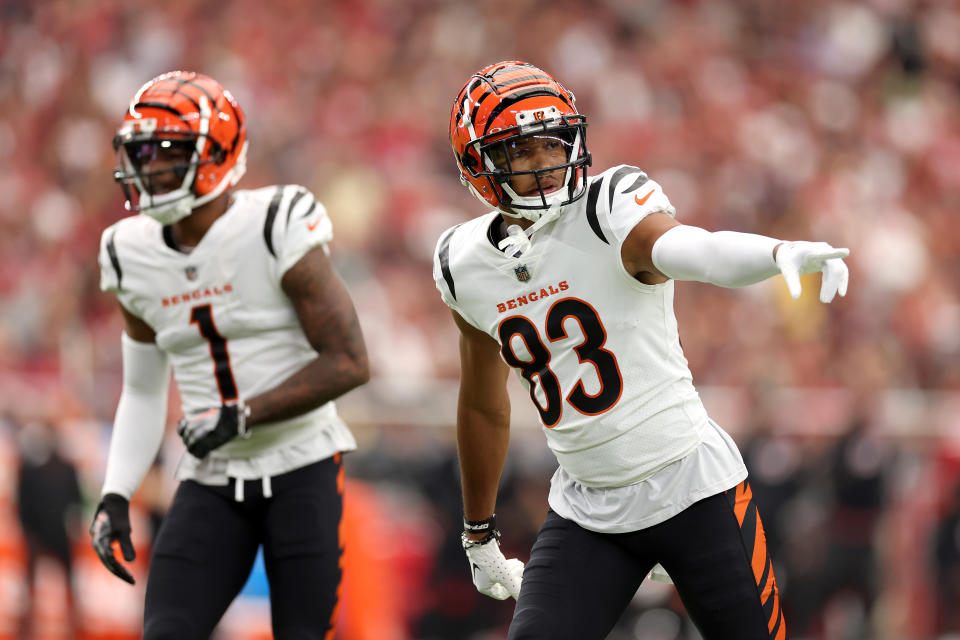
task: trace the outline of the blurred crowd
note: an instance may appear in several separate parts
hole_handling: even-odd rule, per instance
[[[708,409],[743,448],[767,530],[793,638],[960,638],[960,117],[960,3],[953,0],[867,0],[856,2],[494,0],[468,3],[421,0],[170,1],[156,5],[108,0],[7,0],[0,7],[0,480],[0,638],[13,637],[30,617],[55,637],[135,637],[139,598],[89,560],[85,528],[97,496],[119,384],[120,318],[110,297],[99,293],[98,241],[101,230],[125,214],[110,140],[132,95],[143,82],[164,71],[183,67],[212,75],[235,95],[248,116],[250,157],[242,187],[304,183],[326,204],[334,223],[333,259],[355,298],[370,353],[375,380],[340,403],[362,446],[346,463],[355,488],[355,577],[347,589],[341,638],[493,639],[502,637],[512,608],[474,593],[457,538],[460,514],[452,430],[458,363],[455,328],[431,281],[431,255],[440,231],[483,211],[459,183],[447,139],[450,105],[463,81],[483,64],[520,58],[546,68],[575,93],[589,124],[587,139],[596,171],[621,163],[637,165],[662,184],[684,223],[850,246],[848,297],[821,306],[814,275],[796,303],[779,278],[739,291],[688,283],[677,286],[677,311],[685,351]],[[517,406],[513,449],[501,504],[504,545],[524,558],[545,510],[546,484],[554,466],[532,414]],[[695,639],[670,587],[645,584],[612,639]],[[64,516],[41,526],[64,529],[53,543],[37,544],[18,488],[55,450],[63,483],[34,488]],[[137,497],[142,519],[133,532],[147,540],[172,488],[172,468],[182,449],[172,431],[155,478]],[[229,637],[248,637],[259,612],[251,605]],[[66,568],[72,598],[56,597],[56,564]],[[35,548],[55,559],[35,571]]]

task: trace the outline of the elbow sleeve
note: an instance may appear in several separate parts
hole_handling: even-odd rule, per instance
[[[115,493],[130,499],[153,462],[160,448],[163,436],[167,409],[167,395],[170,371],[167,356],[154,344],[134,341],[124,333],[122,339],[123,385],[115,417],[107,461],[105,479],[101,494]]]
[[[698,227],[682,225],[668,230],[657,239],[652,249],[652,262],[661,273],[672,279],[705,282],[726,287],[741,287],[761,281],[779,273],[773,257],[773,249],[782,241],[759,235],[728,231],[710,232]]]

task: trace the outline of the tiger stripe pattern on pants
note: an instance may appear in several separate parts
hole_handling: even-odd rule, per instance
[[[751,558],[751,563],[761,601],[766,618],[771,640],[786,640],[786,628],[780,602],[779,590],[777,586],[762,524],[749,483],[745,481],[725,492],[728,501],[735,514],[741,530],[745,550]]]

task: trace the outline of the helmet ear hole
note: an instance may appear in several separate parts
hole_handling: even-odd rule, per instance
[[[475,173],[479,163],[475,157],[469,153],[464,153],[460,158],[461,164],[472,173]]]
[[[219,144],[214,141],[211,141],[211,148],[210,152],[211,158],[215,164],[220,165],[225,161],[226,157],[226,152]]]

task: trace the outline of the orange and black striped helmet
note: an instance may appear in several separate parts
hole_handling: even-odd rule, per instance
[[[519,61],[504,61],[484,68],[472,75],[459,92],[452,108],[450,127],[450,139],[464,185],[480,200],[510,216],[538,220],[544,212],[567,205],[582,197],[586,189],[586,169],[591,163],[585,140],[586,118],[577,111],[573,95],[552,76],[534,65]],[[559,165],[525,171],[513,171],[509,165],[507,147],[521,138],[538,135],[554,136],[563,142],[567,161]],[[532,175],[536,180],[539,194],[520,196],[510,187],[510,178],[523,174]],[[540,184],[540,176],[566,168],[561,188],[547,193]]]
[[[170,224],[190,214],[193,209],[213,199],[237,183],[246,170],[247,139],[244,114],[231,94],[211,77],[190,71],[173,71],[154,78],[142,86],[131,102],[113,143],[119,157],[119,166],[114,173],[115,180],[121,184],[127,199],[126,209],[150,215],[164,224]],[[149,167],[159,156],[177,159],[170,162],[161,163],[162,169],[155,170]]]

